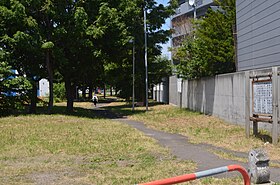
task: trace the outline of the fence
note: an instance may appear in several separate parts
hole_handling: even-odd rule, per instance
[[[169,103],[179,107],[186,108],[204,113],[205,114],[213,115],[231,123],[238,124],[245,126],[246,122],[253,113],[252,108],[253,110],[252,87],[253,89],[252,78],[248,84],[249,77],[272,73],[272,68],[266,68],[268,69],[257,70],[219,75],[214,77],[204,78],[197,80],[180,80],[175,76],[169,77],[169,87],[164,86],[160,89],[169,89]],[[276,135],[280,133],[280,129],[276,128],[278,124],[272,129],[272,124],[269,124],[260,122],[259,127],[267,130],[273,130],[274,140],[277,140]],[[273,88],[275,90],[275,94],[279,94],[280,83],[279,76],[276,76],[278,83],[274,83]],[[279,105],[279,97],[274,100]],[[274,71],[278,71],[278,67],[274,67]],[[160,94],[165,94],[166,92],[162,90]],[[160,98],[156,100],[161,102]],[[278,109],[278,105],[274,107]],[[251,123],[249,127],[253,127]],[[278,118],[274,119],[278,121]]]

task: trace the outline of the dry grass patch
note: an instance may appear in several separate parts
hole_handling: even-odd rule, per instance
[[[159,146],[155,140],[145,136],[141,133],[130,127],[114,121],[102,119],[94,119],[83,117],[60,115],[32,115],[28,116],[23,116],[0,118],[0,184],[98,184],[133,184],[161,178],[189,173],[195,170],[196,164],[189,161],[181,161],[172,157],[168,150]],[[82,108],[85,105],[79,104]]]

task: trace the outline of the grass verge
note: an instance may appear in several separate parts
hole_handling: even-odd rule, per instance
[[[102,119],[94,113],[101,110],[92,110],[92,103],[80,102],[82,103],[75,103],[75,113],[72,115],[62,115],[65,104],[61,103],[54,111],[61,113],[56,115],[25,115],[0,118],[0,184],[21,184],[25,185],[30,184],[92,184],[133,184],[195,172],[196,164],[190,161],[182,161],[175,158],[170,154],[168,150],[159,146],[155,140],[145,136],[133,128],[111,120]],[[202,179],[183,184],[193,184],[197,185],[208,184],[234,185],[243,183],[241,178],[218,179],[214,178],[204,178]],[[133,113],[122,103],[120,103],[121,109],[113,105],[112,109],[120,111],[124,114],[139,117],[133,119],[142,119],[146,116],[152,117],[152,110],[147,114],[140,107]],[[153,111],[157,109],[161,109],[161,106],[155,107]],[[170,112],[175,117],[177,113]]]
[[[192,172],[197,165],[190,161],[181,161],[176,159],[165,149],[161,147],[152,139],[144,135],[128,126],[108,120],[102,119],[94,119],[81,117],[62,115],[31,115],[29,116],[23,116],[0,118],[0,127],[1,131],[0,136],[0,184],[99,184],[133,184]]]
[[[152,128],[168,132],[181,134],[187,136],[192,143],[205,143],[224,148],[229,150],[248,153],[250,149],[262,147],[268,151],[271,160],[280,160],[280,145],[274,145],[266,143],[270,137],[266,131],[261,131],[258,138],[255,137],[245,138],[245,131],[244,127],[237,125],[227,123],[224,121],[215,117],[205,115],[185,109],[181,109],[168,105],[157,105],[155,106],[151,105],[148,112],[145,112],[143,107],[137,107],[134,114],[131,113],[131,108],[120,103],[112,104],[108,108],[114,111],[119,111],[126,115],[131,119],[144,122],[148,126]]]

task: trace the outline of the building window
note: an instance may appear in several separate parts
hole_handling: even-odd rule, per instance
[[[197,7],[203,5],[203,0],[195,0],[195,6]],[[189,9],[194,8],[188,4],[189,8]]]
[[[196,6],[199,6],[203,4],[203,0],[197,0],[196,2]]]
[[[175,14],[180,14],[181,12],[180,6],[179,9],[178,7],[175,11]]]
[[[179,5],[180,5],[186,2],[185,0],[178,0]]]

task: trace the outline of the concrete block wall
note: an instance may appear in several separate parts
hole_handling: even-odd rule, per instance
[[[156,102],[169,103],[169,77],[168,79],[167,77],[162,79],[162,83],[158,84],[153,87],[153,100],[158,101]]]
[[[169,79],[169,104],[176,105],[180,105],[178,104],[179,100],[179,96],[177,84],[177,77],[175,76],[171,76]]]
[[[186,80],[182,81],[182,93],[178,93],[178,80],[176,76],[170,77],[169,94],[169,103],[178,107],[187,108],[207,114],[216,116],[228,122],[236,124],[245,125],[245,108],[246,104],[245,99],[245,72],[237,72],[228,74],[218,75],[214,77],[204,78],[197,80]],[[265,69],[248,71],[250,76],[254,76],[262,74],[271,74],[272,71],[270,67]],[[251,79],[249,88],[250,102],[249,104],[250,108],[250,115],[252,115],[252,79]],[[271,124],[264,123],[260,123],[260,127],[271,131]],[[280,92],[280,76],[278,76],[278,92]],[[278,96],[278,103],[280,106],[280,96]]]
[[[158,84],[154,86],[153,92],[154,96],[153,94],[153,99],[158,102],[163,102],[163,97],[166,92],[164,92],[163,88],[163,84],[161,83],[162,84]]]
[[[188,108],[192,110],[198,111],[207,114],[214,115],[221,118],[233,123],[245,123],[245,113],[244,109],[245,105],[245,82],[244,78],[246,74],[242,72],[240,73],[236,73],[221,75],[214,77],[209,78],[205,78],[198,80],[183,80],[182,99],[182,107]]]

